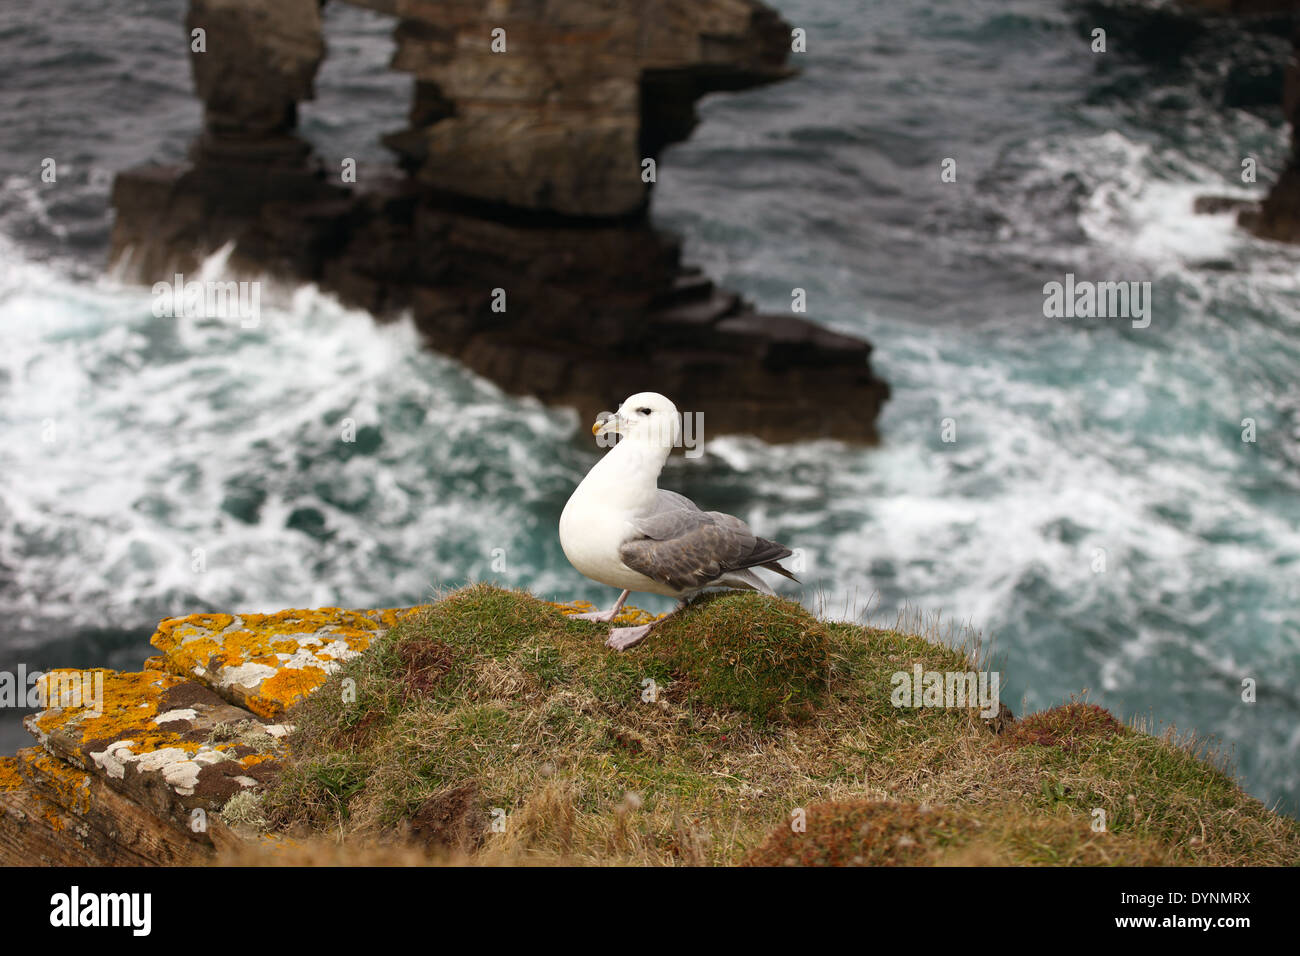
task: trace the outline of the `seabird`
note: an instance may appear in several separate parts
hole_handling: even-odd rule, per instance
[[[632,591],[672,596],[680,601],[673,614],[685,607],[689,598],[708,588],[754,589],[773,596],[775,592],[751,570],[760,566],[797,581],[778,561],[794,553],[784,545],[755,536],[745,522],[728,514],[702,510],[686,496],[658,488],[657,481],[671,449],[681,442],[681,424],[676,406],[661,393],[643,392],[630,396],[613,415],[601,413],[591,431],[597,437],[614,434],[622,437],[589,472],[567,502],[558,524],[561,544],[567,558],[578,571],[592,580],[623,590],[611,609],[572,616],[601,623],[613,620]],[[660,620],[643,626],[613,628],[605,644],[622,651],[643,640]]]

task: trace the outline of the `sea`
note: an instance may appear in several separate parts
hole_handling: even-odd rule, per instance
[[[1098,53],[1090,37],[1106,16],[1072,0],[778,0],[778,10],[807,36],[795,79],[764,88],[704,98],[695,134],[662,155],[651,213],[656,223],[683,236],[686,260],[768,312],[787,312],[802,288],[810,317],[874,343],[873,368],[893,386],[873,449],[819,440],[787,445],[707,433],[702,457],[670,459],[660,482],[799,550],[803,583],[779,589],[822,615],[978,644],[1002,673],[1002,699],[1018,714],[1080,697],[1148,727],[1207,739],[1255,797],[1296,815],[1300,799],[1300,248],[1251,238],[1229,214],[1196,215],[1196,196],[1262,197],[1286,160],[1289,133],[1277,106],[1225,104],[1222,59],[1157,62],[1126,49],[1122,30]],[[614,592],[584,579],[566,563],[556,535],[561,507],[600,451],[576,413],[513,396],[424,347],[407,319],[384,325],[315,288],[263,276],[260,323],[155,315],[153,294],[107,269],[113,173],[143,161],[180,161],[200,127],[180,0],[52,0],[0,8],[0,673],[65,666],[139,667],[158,619],[197,612],[416,605],[471,581],[492,581],[553,599],[609,602]],[[361,175],[387,159],[378,137],[404,125],[412,78],[389,71],[392,20],[334,2],[325,7],[326,58],[300,128],[326,159],[357,158]],[[1147,293],[1148,318],[1047,316],[1045,287],[1070,282],[1133,282]],[[0,710],[0,752],[29,744],[16,708]],[[206,276],[222,277],[225,251],[204,263]]]

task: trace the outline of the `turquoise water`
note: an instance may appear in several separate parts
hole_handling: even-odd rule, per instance
[[[1226,217],[1191,214],[1199,193],[1261,194],[1236,178],[1242,155],[1257,156],[1266,183],[1285,155],[1279,115],[1218,108],[1197,69],[1165,70],[1091,54],[1067,4],[928,1],[922,4],[784,2],[781,12],[810,36],[800,78],[771,88],[706,99],[697,133],[663,157],[653,215],[686,238],[687,258],[771,311],[788,309],[792,287],[807,289],[810,315],[875,343],[874,366],[893,386],[878,450],[822,442],[780,447],[707,435],[704,458],[669,462],[663,482],[805,552],[804,587],[782,590],[831,615],[892,623],[899,615],[983,634],[1003,669],[1003,697],[1018,713],[1082,692],[1126,717],[1145,716],[1220,738],[1253,794],[1300,808],[1300,317],[1300,251],[1244,238]],[[134,26],[109,46],[85,4],[61,3],[37,25],[0,13],[0,328],[0,667],[139,663],[158,617],[206,609],[412,604],[465,581],[495,580],[559,598],[609,598],[565,563],[554,528],[565,499],[597,454],[576,415],[504,395],[442,357],[422,351],[408,324],[379,325],[310,288],[265,287],[261,326],[152,316],[150,291],[102,276],[111,171],[136,161],[179,157],[199,124],[178,29],[180,4],[108,3]],[[333,51],[303,125],[325,155],[378,159],[377,133],[401,126],[407,82],[382,70],[391,46],[383,19],[335,7],[328,19]],[[1043,318],[1043,285],[1065,277],[1151,282],[1152,324]],[[46,154],[61,157],[60,184],[40,184],[34,172]],[[20,745],[13,719],[0,725],[0,744]],[[1240,701],[1242,679],[1258,680],[1257,703]],[[940,181],[942,159],[956,159],[957,183]],[[356,444],[338,441],[345,418],[357,423]],[[1256,442],[1240,440],[1245,418],[1255,420]]]

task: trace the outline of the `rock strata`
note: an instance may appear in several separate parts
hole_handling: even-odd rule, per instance
[[[386,632],[402,613],[398,610],[351,611],[327,608],[265,615],[198,614],[162,621],[150,642],[162,652],[137,673],[55,671],[43,678],[50,707],[24,721],[39,745],[0,760],[0,864],[91,865],[188,864],[210,861],[221,842],[241,839],[223,822],[222,812],[239,794],[260,792],[278,777],[289,727],[278,718],[319,686],[328,674]]]

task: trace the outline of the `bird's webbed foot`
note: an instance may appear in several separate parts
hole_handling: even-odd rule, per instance
[[[621,627],[612,629],[606,641],[606,646],[619,651],[625,650],[644,640],[654,626],[652,623],[633,627]]]

